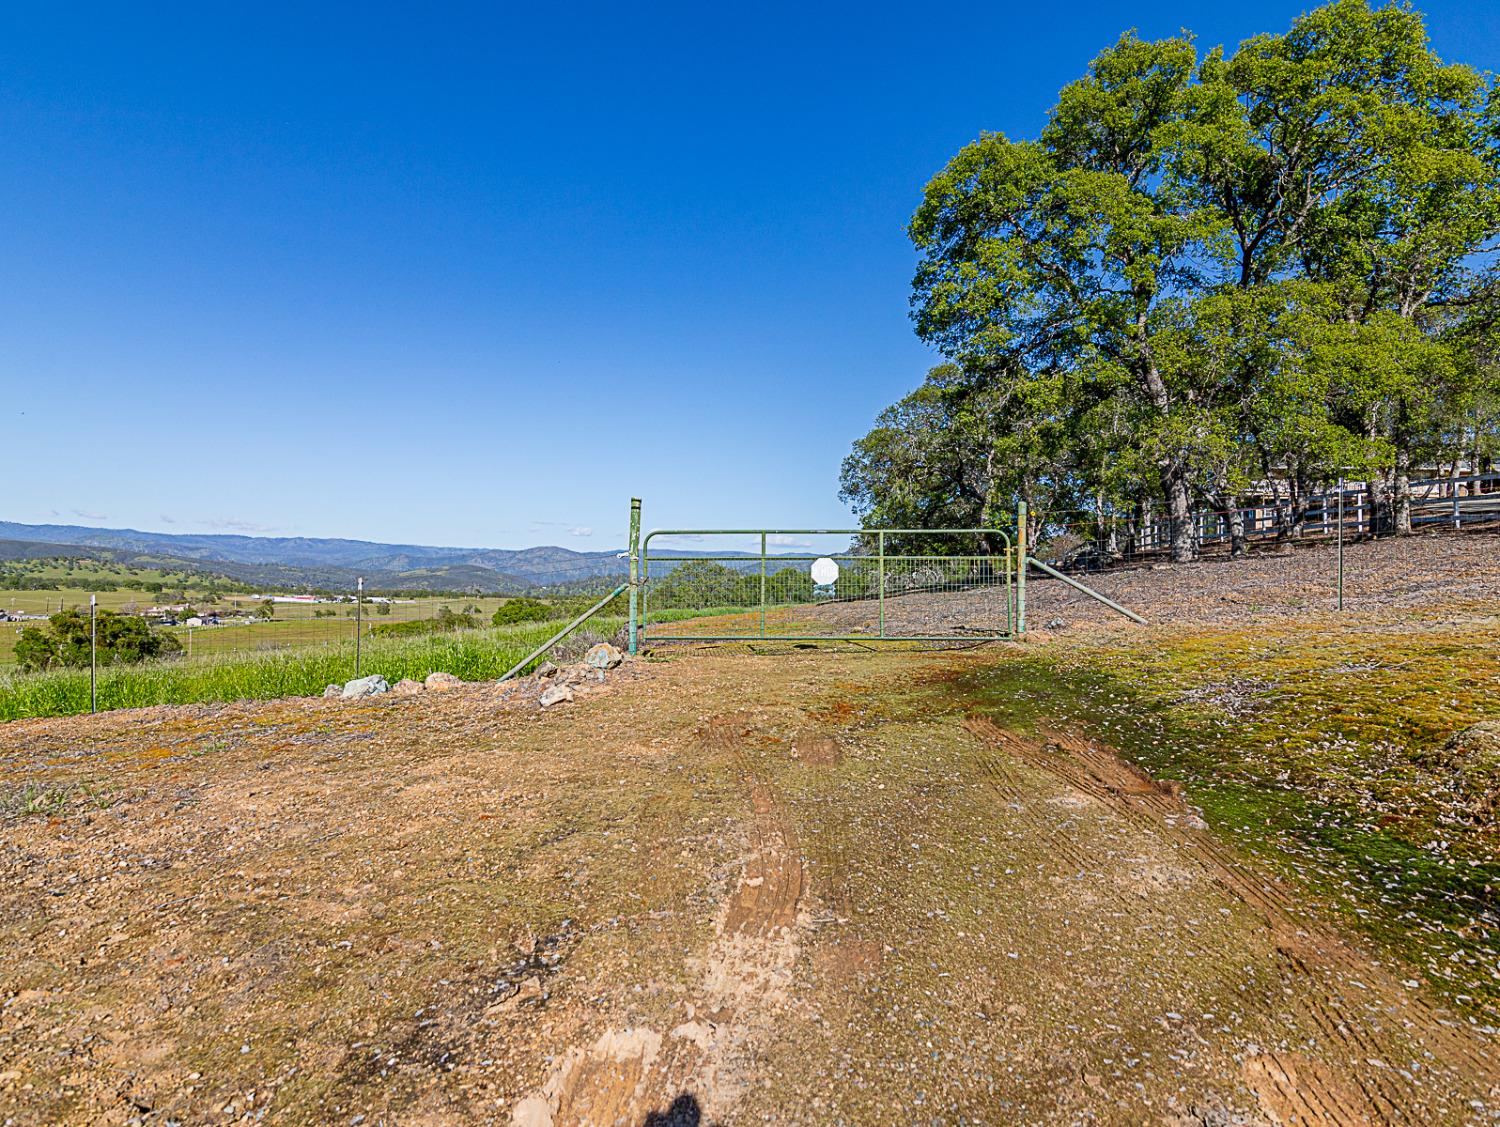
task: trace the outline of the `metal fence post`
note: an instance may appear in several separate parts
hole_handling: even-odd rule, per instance
[[[362,602],[363,578],[359,576],[357,580],[356,603],[356,643],[355,666],[355,679],[359,678],[361,674],[362,615]]]
[[[1016,631],[1023,636],[1026,628],[1025,607],[1027,560],[1029,551],[1027,521],[1027,504],[1023,499],[1018,505],[1017,566],[1017,602]]]
[[[762,530],[760,538],[760,633],[763,639],[766,635],[766,604],[767,539],[767,533]]]
[[[1342,611],[1343,607],[1344,585],[1344,532],[1343,505],[1344,483],[1341,475],[1338,484],[1337,549],[1337,610]]]
[[[633,656],[638,653],[639,614],[640,608],[639,588],[640,584],[640,527],[641,499],[632,497],[629,527],[629,596],[628,652]]]
[[[878,567],[879,637],[884,638],[885,634],[885,535],[884,530],[880,530],[877,534]]]
[[[97,595],[91,593],[90,600],[90,681],[91,713],[97,713]]]

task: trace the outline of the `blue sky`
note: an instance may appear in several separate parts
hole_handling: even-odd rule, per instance
[[[839,462],[881,409],[916,384],[934,359],[912,334],[906,308],[913,256],[902,231],[926,180],[982,129],[1032,136],[1064,83],[1129,25],[1152,37],[1191,28],[1205,47],[1284,27],[1304,3],[1156,3],[576,6],[304,5],[8,5],[0,18],[0,519],[505,547],[544,543],[599,550],[622,543],[629,496],[643,496],[648,527],[830,527],[850,520],[836,496]],[[1500,11],[1447,0],[1422,6],[1440,53],[1482,67],[1500,65]]]

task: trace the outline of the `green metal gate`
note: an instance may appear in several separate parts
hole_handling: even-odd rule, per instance
[[[1008,534],[995,529],[949,529],[681,530],[653,530],[643,539],[640,556],[640,637],[650,641],[904,641],[949,642],[998,640],[1013,637],[1019,626],[1018,556]],[[844,538],[844,548],[814,552],[814,538]],[[653,545],[653,541],[709,543],[708,551]],[[748,545],[738,550],[713,546],[714,539]]]

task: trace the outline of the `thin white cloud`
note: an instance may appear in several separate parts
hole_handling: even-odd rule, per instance
[[[247,533],[267,533],[275,531],[275,527],[237,518],[217,518],[203,520],[196,522],[206,527],[224,531]]]
[[[569,530],[570,535],[576,537],[585,538],[593,536],[593,528],[586,526],[575,526]]]
[[[106,513],[105,514],[78,509],[70,510],[74,516],[87,520],[94,521],[101,521],[109,519]]]
[[[766,537],[767,546],[802,548],[809,548],[813,546],[811,541],[807,539],[780,534],[771,534]]]
[[[160,514],[159,519],[164,523],[169,524],[173,524],[177,523],[175,518],[165,514]]]
[[[684,550],[697,551],[701,550],[697,545],[707,545],[707,538],[697,534],[689,534],[666,537],[656,537],[650,540],[648,550],[653,553],[669,553],[675,550]],[[723,547],[722,542],[716,541],[715,546]]]

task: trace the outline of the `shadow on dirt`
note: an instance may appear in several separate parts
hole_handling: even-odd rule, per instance
[[[665,1111],[654,1111],[649,1113],[642,1122],[641,1127],[716,1127],[712,1124],[705,1124],[702,1115],[701,1106],[696,1098],[692,1094],[684,1093],[677,1097]]]

